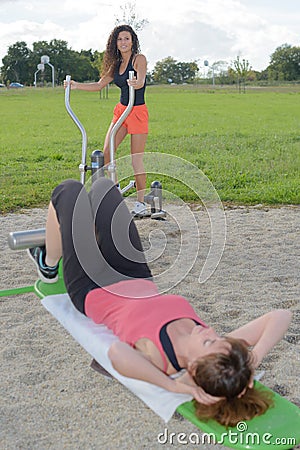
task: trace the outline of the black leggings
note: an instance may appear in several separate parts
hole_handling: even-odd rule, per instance
[[[89,194],[80,182],[73,180],[67,180],[56,187],[53,192],[51,200],[56,211],[62,237],[63,271],[66,288],[74,305],[80,312],[85,313],[84,303],[87,293],[93,289],[116,283],[120,281],[138,278],[151,278],[151,272],[146,262],[138,232],[130,213],[119,191],[110,179],[102,178],[93,183]]]

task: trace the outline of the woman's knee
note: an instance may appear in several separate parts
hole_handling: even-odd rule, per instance
[[[143,156],[145,156],[141,153],[137,153],[139,154],[132,154],[131,156],[132,166],[134,170],[135,174],[139,174],[144,173],[144,167]]]
[[[101,210],[101,214],[105,214],[108,216],[110,216],[120,203],[123,199],[123,198],[119,190],[113,182],[108,178],[104,177],[100,178],[93,183],[91,189],[89,193],[89,197],[94,217],[100,212],[99,207]]]
[[[114,186],[114,184],[111,179],[104,177],[102,177],[98,179],[92,184],[90,191],[89,196],[92,202],[92,204],[96,201],[98,202],[97,203],[107,195],[111,190]]]
[[[101,190],[105,191],[107,189],[111,189],[114,185],[114,184],[111,179],[110,179],[106,177],[100,177],[93,183],[91,187],[91,191],[96,190]]]
[[[55,208],[58,202],[62,203],[69,205],[74,203],[78,197],[79,194],[84,187],[81,182],[76,180],[68,179],[59,184],[54,190],[50,199]]]

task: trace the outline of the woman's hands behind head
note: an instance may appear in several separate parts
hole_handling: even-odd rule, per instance
[[[178,392],[185,393],[191,395],[196,401],[205,405],[210,405],[218,402],[224,398],[220,397],[216,397],[206,393],[202,387],[197,385],[188,371],[185,371],[182,375],[178,377],[174,380],[178,385]]]

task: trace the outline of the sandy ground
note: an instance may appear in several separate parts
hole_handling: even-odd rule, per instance
[[[1,416],[0,432],[1,450],[62,449],[125,449],[196,448],[192,445],[179,444],[176,439],[177,434],[200,432],[194,426],[176,414],[167,425],[163,422],[139,400],[117,382],[108,380],[89,368],[91,357],[80,347],[42,306],[34,294],[0,298],[1,326],[1,377],[0,394]],[[175,288],[172,268],[169,275],[171,291],[187,297],[201,317],[221,333],[226,332],[274,308],[287,308],[293,311],[293,321],[285,337],[267,357],[259,369],[266,371],[262,382],[300,406],[299,374],[300,370],[299,345],[300,308],[299,301],[300,207],[286,207],[275,209],[261,207],[226,209],[227,235],[225,250],[215,273],[203,284],[199,284],[198,277],[209,246],[210,232],[209,222],[205,209],[193,208],[200,239],[200,248],[190,271],[179,279],[180,283]],[[31,284],[36,280],[36,274],[24,251],[11,251],[6,244],[7,232],[44,226],[46,210],[39,209],[0,217],[0,289]],[[171,267],[179,247],[196,242],[195,229],[190,230],[186,220],[179,231],[176,221],[185,212],[175,205],[171,207],[173,217],[164,222],[145,220],[137,222],[145,247],[149,248],[148,236],[160,238],[152,244],[152,259],[160,247],[160,242],[165,244],[163,255],[150,263],[156,275]],[[164,445],[158,441],[159,433],[175,433],[175,438]],[[218,446],[202,445],[198,448],[222,448]]]

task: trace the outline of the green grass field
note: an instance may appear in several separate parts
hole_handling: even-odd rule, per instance
[[[286,88],[281,90],[248,89],[245,95],[232,90],[185,86],[169,86],[163,87],[149,86],[147,90],[147,103],[150,115],[150,130],[146,151],[167,153],[178,156],[196,165],[210,179],[223,202],[243,204],[300,204],[300,90]],[[27,89],[0,91],[1,124],[0,145],[1,156],[0,203],[0,213],[47,204],[53,187],[65,178],[79,178],[78,166],[81,159],[81,135],[65,110],[63,89]],[[71,105],[86,129],[89,141],[88,155],[96,148],[101,148],[112,114],[113,107],[118,100],[119,90],[112,86],[108,99],[100,99],[99,93],[71,91]],[[187,201],[195,201],[196,197],[192,192],[169,177],[164,177],[162,185]],[[118,150],[118,156],[129,154],[129,137]]]

